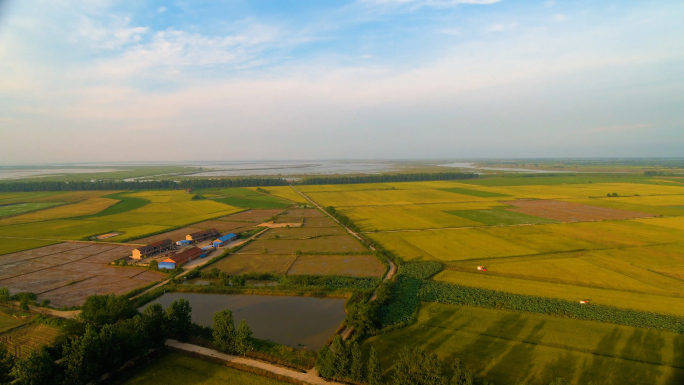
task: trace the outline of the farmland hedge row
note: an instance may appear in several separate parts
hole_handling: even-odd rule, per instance
[[[516,294],[431,281],[424,281],[420,290],[420,299],[424,301],[473,306],[488,308],[519,311],[565,317],[583,320],[588,320],[611,323],[636,327],[645,327],[670,331],[678,333],[684,333],[684,317],[679,317],[599,305],[583,305],[578,303],[555,299]]]
[[[387,182],[401,182],[424,181],[457,180],[478,178],[478,174],[472,173],[447,172],[443,173],[423,173],[401,174],[385,174],[357,176],[339,176],[317,177],[309,177],[301,180],[296,184],[311,185],[338,184],[382,183]]]
[[[281,178],[244,178],[240,179],[195,179],[173,180],[131,181],[72,181],[68,182],[48,181],[10,182],[0,183],[0,192],[19,192],[42,191],[81,191],[104,190],[147,190],[201,188],[257,187],[260,186],[285,186],[288,184],[286,180]]]
[[[385,327],[397,324],[406,324],[410,323],[417,313],[420,305],[420,292],[423,280],[428,279],[442,270],[443,266],[440,262],[409,262],[401,265],[400,271],[396,282],[391,289],[390,299],[378,309],[378,317],[382,326]]]

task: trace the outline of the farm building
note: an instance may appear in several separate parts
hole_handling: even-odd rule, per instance
[[[217,248],[220,247],[237,239],[237,235],[233,233],[230,233],[220,237],[213,241],[213,246]]]
[[[186,236],[186,240],[193,242],[199,242],[208,239],[216,237],[217,237],[221,234],[215,229],[209,229],[207,230],[200,231],[198,232],[192,233]]]
[[[162,268],[162,263],[166,266],[172,266],[169,264],[173,263],[173,267],[163,267],[173,269],[185,263],[194,259],[203,257],[207,255],[207,252],[197,247],[194,247],[179,253],[171,256],[160,263],[159,264],[159,268]],[[167,265],[164,263],[169,263]]]
[[[172,248],[173,248],[174,244],[170,239],[165,239],[160,241],[152,243],[142,247],[137,248],[132,251],[132,259],[140,259],[163,252]]]
[[[181,246],[188,245],[192,242],[188,240],[181,240],[176,242],[176,245]]]
[[[158,264],[158,268],[161,269],[167,269],[171,270],[175,269],[176,265],[175,261],[169,257]]]

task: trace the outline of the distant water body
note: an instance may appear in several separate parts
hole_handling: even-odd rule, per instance
[[[196,165],[204,170],[191,176],[213,177],[230,176],[282,176],[305,175],[351,174],[374,174],[381,173],[393,170],[394,166],[390,162],[354,161],[312,161],[308,162],[302,161],[255,161],[251,162],[232,162],[200,164]]]
[[[572,171],[541,170],[539,170],[520,168],[488,167],[477,166],[473,163],[459,162],[455,162],[453,163],[441,164],[437,165],[441,167],[446,167],[466,169],[471,169],[491,171],[520,172],[518,173],[568,173]]]
[[[35,169],[0,169],[0,180],[7,179],[17,179],[28,178],[43,177],[67,174],[100,173],[103,172],[114,172],[119,170],[111,168],[90,168],[86,169],[76,168],[37,168]]]

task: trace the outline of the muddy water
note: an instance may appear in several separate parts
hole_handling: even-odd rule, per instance
[[[236,327],[243,318],[252,330],[255,338],[270,340],[277,343],[294,347],[316,350],[324,345],[341,324],[345,317],[344,304],[346,299],[284,296],[234,295],[193,293],[167,293],[151,303],[160,303],[165,309],[175,300],[182,298],[188,300],[192,309],[192,318],[195,323],[205,326],[212,326],[214,312],[225,309],[230,309],[233,313]]]

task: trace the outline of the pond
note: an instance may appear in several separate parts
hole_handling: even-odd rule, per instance
[[[243,318],[252,330],[254,337],[297,348],[306,348],[312,350],[316,350],[323,346],[339,327],[346,317],[344,306],[346,299],[286,296],[236,295],[208,294],[200,293],[167,293],[150,303],[160,303],[165,309],[174,301],[180,298],[186,299],[192,308],[192,314],[193,322],[203,326],[213,326],[213,313],[225,309],[231,309],[236,327]]]

